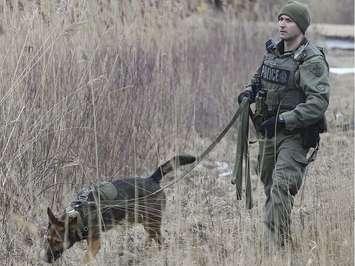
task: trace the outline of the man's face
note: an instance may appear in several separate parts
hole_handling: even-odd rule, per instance
[[[279,28],[280,39],[287,41],[289,41],[295,39],[303,33],[301,31],[295,22],[289,17],[285,15],[281,15],[279,18],[278,22]]]

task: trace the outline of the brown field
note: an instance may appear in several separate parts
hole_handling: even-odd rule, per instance
[[[57,214],[70,203],[73,195],[82,185],[126,176],[149,175],[158,164],[178,153],[200,154],[229,121],[236,107],[235,97],[251,76],[261,59],[264,41],[274,34],[273,28],[258,27],[250,18],[257,10],[251,6],[243,6],[241,14],[232,9],[241,1],[225,1],[232,4],[222,13],[214,10],[208,1],[145,1],[131,0],[119,5],[113,1],[67,1],[71,4],[61,6],[65,1],[43,1],[40,9],[31,1],[13,1],[14,7],[1,4],[0,35],[0,265],[43,265],[38,256],[44,241],[43,237],[47,224],[46,208],[50,206]],[[354,219],[353,173],[354,167],[354,74],[338,75],[331,74],[331,101],[327,114],[330,131],[322,135],[321,149],[317,159],[309,168],[305,183],[296,200],[293,215],[293,231],[297,246],[294,250],[268,257],[263,251],[261,214],[264,197],[258,176],[252,175],[255,208],[246,211],[244,201],[236,201],[235,188],[230,184],[231,176],[220,176],[217,162],[226,162],[231,169],[235,155],[235,131],[229,133],[205,161],[185,179],[166,189],[168,197],[167,209],[163,216],[164,247],[160,251],[155,247],[144,249],[144,230],[140,225],[129,229],[124,226],[103,234],[102,248],[92,265],[354,265],[353,223]],[[354,67],[354,51],[329,50],[328,59],[331,67]],[[79,265],[86,248],[86,243],[79,243],[65,253],[55,265]],[[342,22],[343,8],[336,18],[333,13],[330,22]],[[257,145],[250,145],[252,161],[255,161]],[[163,185],[174,179],[173,175],[163,179]],[[319,32],[309,37],[319,41]]]

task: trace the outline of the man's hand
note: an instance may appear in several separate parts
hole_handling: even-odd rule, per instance
[[[247,89],[243,91],[238,95],[238,103],[240,104],[245,97],[248,98],[250,103],[253,103],[255,101],[255,97],[252,91]]]
[[[275,116],[264,121],[260,126],[260,131],[264,134],[265,134],[267,138],[270,138],[274,137],[275,133],[275,129],[281,129],[285,127],[285,121],[279,117],[275,117]]]

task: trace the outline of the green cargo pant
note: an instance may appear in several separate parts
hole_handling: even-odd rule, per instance
[[[283,245],[289,237],[291,221],[291,212],[294,202],[294,198],[301,186],[303,177],[307,163],[306,157],[308,149],[303,148],[300,134],[287,135],[280,132],[277,136],[271,139],[261,138],[259,142],[258,168],[261,180],[264,185],[266,200],[264,208],[264,222],[273,235],[273,239],[277,241],[279,245]]]

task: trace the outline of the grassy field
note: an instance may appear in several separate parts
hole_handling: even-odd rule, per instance
[[[259,28],[251,21],[214,11],[203,1],[150,2],[132,0],[120,5],[103,0],[100,5],[93,1],[72,1],[66,6],[64,1],[42,2],[40,8],[29,0],[21,10],[19,0],[13,9],[3,4],[0,33],[0,152],[0,265],[43,265],[38,256],[44,241],[43,237],[47,224],[46,208],[50,206],[58,214],[71,202],[73,194],[83,185],[124,176],[147,175],[160,163],[177,153],[198,154],[206,148],[231,117],[235,109],[235,97],[252,75],[261,59],[264,41],[276,32]],[[261,219],[264,197],[258,176],[253,175],[253,193],[255,206],[250,212],[244,208],[244,201],[236,202],[235,188],[230,184],[231,176],[219,176],[216,162],[226,162],[231,169],[235,154],[234,132],[230,133],[201,165],[187,178],[166,190],[168,196],[167,209],[163,217],[164,248],[160,251],[156,248],[144,249],[144,229],[139,226],[128,229],[122,227],[104,234],[102,248],[93,265],[250,265],[353,265],[353,221],[354,119],[353,115],[354,75],[338,76],[331,74],[332,95],[328,112],[329,132],[322,136],[321,148],[317,161],[310,166],[304,187],[296,199],[293,215],[293,231],[297,246],[292,252],[269,257],[264,254],[261,238],[262,227]],[[354,67],[354,51],[329,51],[329,62],[333,67]],[[79,243],[67,251],[57,265],[79,265],[87,245]],[[256,157],[256,144],[250,146],[252,159]],[[174,176],[164,179],[164,185]]]

